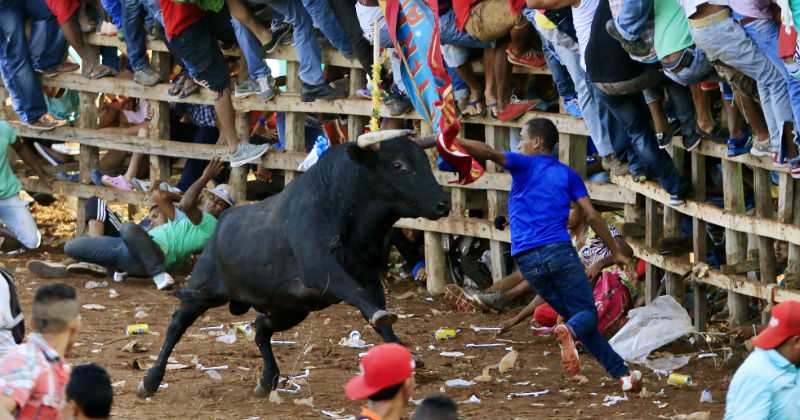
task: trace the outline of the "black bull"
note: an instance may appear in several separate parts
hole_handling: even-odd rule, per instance
[[[385,267],[390,229],[400,217],[440,218],[449,212],[449,200],[434,177],[427,157],[420,146],[406,135],[363,148],[353,143],[331,148],[310,170],[288,185],[283,192],[262,202],[229,209],[221,217],[215,233],[209,241],[192,272],[188,287],[176,292],[181,304],[173,314],[158,360],[139,385],[139,397],[152,396],[162,381],[167,361],[174,347],[191,324],[210,308],[228,304],[233,315],[243,315],[252,307],[257,311],[255,340],[264,361],[264,369],[254,392],[261,397],[278,386],[279,372],[270,343],[273,333],[290,329],[305,319],[309,313],[342,301],[357,307],[386,342],[399,341],[391,326],[397,317],[385,311],[385,295],[379,276]]]

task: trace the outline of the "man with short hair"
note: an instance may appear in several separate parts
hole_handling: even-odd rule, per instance
[[[442,394],[426,397],[415,411],[410,420],[457,420],[459,419],[457,407],[454,401],[449,396]]]
[[[554,334],[561,348],[562,365],[569,375],[578,375],[581,365],[574,339],[579,339],[586,350],[598,360],[612,377],[619,379],[623,391],[633,391],[641,385],[641,372],[629,370],[622,359],[611,347],[598,330],[598,318],[590,282],[574,247],[567,229],[567,222],[572,201],[582,209],[590,226],[611,251],[611,259],[622,266],[630,261],[612,236],[605,221],[592,205],[585,184],[576,172],[552,156],[559,137],[556,127],[549,119],[535,118],[525,123],[521,131],[520,153],[497,151],[484,143],[470,140],[460,140],[466,152],[478,159],[485,159],[493,161],[511,173],[512,183],[508,204],[511,229],[511,251],[524,277],[539,294],[567,322],[555,327]]]
[[[751,341],[755,348],[734,374],[727,393],[725,419],[732,420],[788,419],[797,417],[800,412],[800,353],[800,301],[786,301],[775,306],[772,310],[769,325]]]
[[[346,396],[351,400],[368,400],[368,405],[363,409],[359,420],[398,420],[403,417],[406,405],[414,390],[414,362],[410,351],[401,345],[393,343],[388,343],[376,346],[367,352],[360,362],[362,374],[353,378],[346,384],[345,389]]]
[[[81,323],[76,292],[72,287],[62,284],[50,284],[41,287],[37,290],[33,301],[31,315],[34,332],[29,335],[25,343],[9,351],[0,361],[0,419],[62,419],[61,411],[64,401],[64,390],[69,378],[69,367],[64,359],[65,354],[72,348]]]
[[[103,366],[93,363],[76,366],[72,372],[66,388],[67,407],[64,415],[67,420],[104,419],[109,417],[113,402],[113,391],[110,378]]]

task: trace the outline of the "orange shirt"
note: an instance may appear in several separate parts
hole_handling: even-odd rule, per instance
[[[382,417],[367,407],[363,407],[361,413],[361,414],[358,418],[358,420],[382,420]]]

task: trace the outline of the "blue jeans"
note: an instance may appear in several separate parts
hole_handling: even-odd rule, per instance
[[[312,19],[314,23],[335,48],[346,56],[353,56],[353,49],[346,34],[339,23],[333,10],[330,6],[327,0],[302,0],[302,4]]]
[[[76,261],[96,264],[105,267],[108,271],[124,272],[134,277],[151,277],[165,272],[163,251],[150,237],[142,227],[134,224],[130,223],[120,226],[120,237],[101,236],[97,237],[81,236],[66,243],[64,247],[64,253]]]
[[[758,19],[742,27],[749,38],[755,43],[758,48],[778,69],[784,78],[788,92],[792,112],[795,123],[795,132],[800,132],[800,128],[796,125],[800,122],[800,80],[790,76],[784,65],[783,61],[778,55],[778,39],[780,27],[775,21],[763,19]]]
[[[679,120],[681,134],[685,136],[694,134],[695,130],[695,118],[694,107],[689,89],[669,80],[664,86],[659,86],[652,88],[648,88],[644,90],[644,98],[647,104],[654,102],[664,100],[664,89],[666,89],[673,111],[670,115]]]
[[[23,122],[36,122],[47,110],[41,84],[34,70],[46,70],[57,66],[61,63],[67,48],[65,40],[55,17],[50,11],[43,0],[0,0],[0,74],[10,94],[14,110]],[[25,20],[30,20],[31,24],[30,40],[25,36]]]
[[[627,40],[632,41],[638,39],[645,27],[649,17],[654,9],[654,0],[625,0],[615,21],[615,25],[620,35]]]
[[[600,110],[596,95],[597,90],[587,79],[585,71],[580,63],[580,56],[577,52],[556,44],[552,44],[558,55],[560,61],[566,68],[574,84],[577,94],[584,121],[589,131],[590,136],[600,156],[605,157],[612,155],[615,151],[612,145],[612,141],[608,130],[605,130],[602,123]]]
[[[4,224],[7,228],[24,247],[28,249],[33,249],[38,248],[41,243],[41,236],[37,226],[28,208],[27,202],[20,199],[18,195],[0,200],[0,224]]]
[[[248,69],[249,77],[254,80],[265,77],[271,76],[271,72],[264,59],[265,58],[261,43],[254,34],[237,20],[232,17],[231,21],[236,39],[244,56]]]
[[[773,149],[780,150],[783,123],[793,121],[786,83],[781,72],[754,43],[747,35],[742,27],[731,18],[727,18],[703,28],[695,28],[690,25],[690,32],[697,46],[705,51],[711,63],[718,60],[736,69],[756,81],[763,111],[768,126],[770,137],[770,144]]]
[[[470,48],[487,48],[491,47],[493,43],[483,42],[475,38],[465,31],[459,31],[457,28],[455,14],[452,8],[451,10],[440,16],[440,40],[442,44],[447,44],[460,46]]]
[[[605,132],[609,133],[615,151],[620,159],[626,159],[629,163],[629,167],[632,173],[638,173],[642,171],[653,176],[668,193],[675,195],[683,196],[687,191],[687,186],[682,180],[670,156],[663,150],[658,148],[654,131],[649,123],[650,119],[642,94],[618,95],[607,95],[595,86],[591,85],[601,113],[601,120],[604,125]]]
[[[144,28],[146,17],[149,16],[157,20],[163,28],[163,19],[158,2],[153,0],[122,0],[122,28],[124,32],[130,66],[133,71],[141,71],[149,66],[146,54],[146,35]]]
[[[551,73],[559,96],[566,100],[578,97],[577,96],[573,82],[567,70],[561,62],[552,43],[544,39],[542,39],[544,57]]]
[[[299,61],[299,78],[305,83],[311,85],[319,85],[325,82],[321,67],[321,48],[313,31],[313,23],[312,18],[300,0],[259,0],[258,3],[267,5],[284,17],[286,22],[290,23],[293,27],[294,45]]]
[[[628,375],[629,370],[622,359],[611,347],[598,330],[598,317],[590,282],[574,247],[568,241],[545,245],[516,255],[515,259],[523,276],[537,293],[561,316],[566,320],[566,324],[583,345],[602,365],[609,374],[616,378]]]
[[[121,4],[121,0],[101,0],[102,6],[111,19],[113,24],[119,28],[122,28],[123,22],[123,8]],[[127,32],[125,32],[125,36],[127,36]]]

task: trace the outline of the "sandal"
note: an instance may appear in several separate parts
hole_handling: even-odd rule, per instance
[[[187,72],[180,72],[172,82],[168,92],[169,96],[178,96],[183,89],[184,84],[188,78]]]
[[[90,71],[85,75],[89,78],[95,80],[107,77],[113,77],[118,73],[113,69],[104,65],[98,64]]]
[[[488,109],[490,114],[493,118],[497,118],[498,113],[499,111],[497,102],[493,102],[491,103],[487,103],[486,105]]]
[[[183,99],[193,95],[194,94],[199,91],[201,86],[192,79],[187,77],[187,80],[183,84],[179,97],[181,99]]]
[[[127,191],[133,191],[133,187],[130,182],[121,175],[115,177],[111,177],[107,175],[103,175],[101,181],[103,185],[115,188],[120,190]]]
[[[479,116],[484,115],[485,111],[483,104],[482,98],[477,99],[469,101],[467,106],[461,111],[462,116],[468,117]]]

